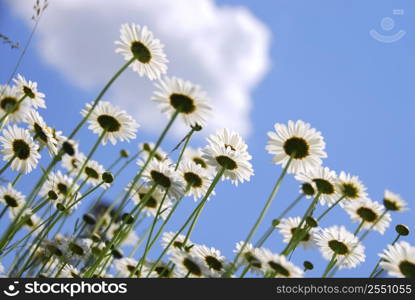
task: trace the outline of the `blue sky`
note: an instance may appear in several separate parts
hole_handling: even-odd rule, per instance
[[[192,241],[221,249],[225,256],[231,257],[235,243],[244,239],[260,211],[281,169],[271,163],[271,156],[264,150],[267,140],[266,132],[272,130],[274,122],[302,119],[322,132],[327,144],[328,157],[323,164],[339,172],[343,170],[358,175],[366,185],[371,198],[380,201],[385,188],[400,194],[413,206],[415,194],[411,187],[415,162],[413,158],[414,134],[415,87],[413,83],[415,62],[413,56],[415,46],[414,31],[415,2],[411,1],[304,1],[253,1],[225,0],[216,2],[220,5],[243,5],[268,27],[272,35],[270,52],[271,64],[269,71],[253,92],[251,118],[253,126],[248,142],[255,174],[251,181],[236,187],[227,182],[220,183],[216,190],[217,194],[207,205],[192,237]],[[39,82],[40,88],[47,96],[48,110],[43,113],[47,122],[67,133],[80,118],[79,111],[85,101],[93,97],[99,88],[81,89],[51,66],[43,62],[37,51],[30,47],[19,70],[25,76]],[[373,232],[365,241],[367,261],[358,268],[339,272],[339,276],[367,276],[377,261],[377,255],[395,236],[394,225],[404,223],[414,229],[413,210],[393,216],[392,226],[383,236]],[[29,29],[8,7],[0,5],[0,32],[22,42],[28,37]],[[297,196],[298,183],[289,175],[284,182],[258,235],[266,229],[271,219],[281,211]],[[0,45],[0,82],[5,82],[17,59],[18,51],[9,49],[6,45]],[[305,259],[312,261],[317,268],[308,275],[321,276],[326,263],[317,249],[307,252],[297,251],[292,260],[300,266]],[[120,148],[127,148],[133,152],[136,148],[136,142],[101,148],[95,159],[108,164]],[[321,225],[345,224],[351,232],[358,224],[351,224],[347,215],[339,207]],[[390,35],[404,29],[407,35],[393,43],[383,43],[373,39],[368,33],[375,28],[379,33]],[[195,205],[189,199],[170,226],[171,231],[177,228]],[[90,148],[94,136],[84,129],[79,136],[84,151]],[[271,237],[266,246],[277,252],[284,247],[278,234]],[[388,32],[381,28],[380,21],[385,17],[392,17],[396,27]],[[26,176],[17,186],[24,191],[33,183],[33,176]],[[140,130],[138,141],[155,140],[157,135]],[[303,213],[308,204],[307,199],[290,215],[295,216]],[[169,151],[177,140],[171,136],[162,146]],[[134,166],[121,178],[126,182],[133,174]],[[404,15],[393,15],[393,9],[404,9]],[[415,244],[412,234],[407,239],[411,244]],[[114,188],[109,197],[114,197],[118,191]],[[198,140],[192,145],[203,145],[203,140]]]

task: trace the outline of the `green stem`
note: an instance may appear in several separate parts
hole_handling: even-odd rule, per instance
[[[292,161],[293,156],[291,156],[276,182],[269,197],[266,202],[260,214],[245,240],[240,250],[235,257],[234,261],[230,266],[228,271],[223,275],[228,278],[232,273],[236,272],[238,267],[236,265],[241,254],[254,235],[265,216],[270,207],[272,202],[276,195],[278,191],[283,179],[285,176]]]
[[[0,126],[4,126],[3,125],[4,120],[10,115],[8,114],[12,113],[16,108],[20,107],[19,106],[24,100],[27,96],[27,94],[25,94],[11,107],[6,107],[6,111],[4,115],[0,118]]]
[[[5,171],[8,169],[8,168],[12,163],[16,157],[17,156],[13,156],[0,170],[0,175]]]
[[[19,172],[12,183],[13,188],[17,183],[21,177],[22,176],[22,172]]]
[[[185,140],[185,142],[182,148],[176,163],[175,170],[179,169],[178,168],[184,153],[186,148],[187,148],[189,142],[193,133],[194,133],[194,129],[192,128],[190,132],[186,135]]]
[[[146,243],[144,253],[141,258],[132,272],[130,272],[130,276],[128,277],[132,277],[134,273],[135,274],[137,270],[139,270],[139,274],[141,274],[142,268],[145,262],[145,260],[150,249],[149,247],[153,232],[159,216],[166,198],[167,198],[168,193],[168,189],[167,188],[157,210],[156,214],[151,225],[149,234]]]
[[[182,226],[170,241],[163,251],[159,256],[148,273],[147,276],[148,277],[158,264],[167,252],[170,247],[176,239],[186,227],[187,227],[194,217],[198,209],[204,205],[204,204],[207,200],[224,173],[225,172],[225,168],[221,168],[216,175],[207,191],[205,195],[198,205],[193,211]]]
[[[321,194],[322,193],[318,192],[310,205],[303,216],[298,227],[296,229],[285,249],[283,250],[281,254],[287,256],[291,251],[291,249],[294,249],[301,240],[306,232],[302,227],[305,222],[306,218],[313,212],[316,205]]]
[[[275,219],[280,220],[285,217],[287,213],[291,211],[291,209],[295,207],[304,196],[304,194],[300,194],[281,214]],[[255,245],[255,247],[261,247],[273,232],[275,228],[275,226],[271,225],[269,228],[258,241]]]
[[[322,276],[322,278],[326,278],[331,269],[333,268],[336,263],[336,256],[338,255],[334,254],[333,255],[324,272]]]
[[[378,268],[382,260],[383,259],[379,259],[373,270],[369,276],[369,278],[373,278],[378,276],[378,274],[375,274],[378,272]],[[399,233],[396,238],[394,240],[391,245],[393,246],[399,239],[401,236]],[[383,270],[382,267],[379,271],[379,272]]]
[[[317,221],[319,221],[326,215],[335,207],[346,197],[344,195],[342,196],[333,204],[326,209],[317,219]]]
[[[128,67],[135,59],[136,58],[132,58],[123,65],[111,78],[100,92],[94,101],[90,109],[87,114],[76,127],[71,133],[68,137],[68,139],[72,139],[81,128],[90,116],[97,105],[109,88],[113,83]]]

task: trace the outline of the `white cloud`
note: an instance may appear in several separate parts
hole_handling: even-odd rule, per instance
[[[169,61],[168,75],[181,77],[201,85],[209,93],[214,109],[213,117],[209,122],[209,130],[225,127],[235,129],[247,136],[251,130],[250,111],[252,105],[251,92],[266,72],[269,62],[269,43],[270,35],[268,29],[244,7],[217,5],[213,0],[150,0],[146,1],[128,0],[111,1],[107,0],[56,0],[51,2],[39,26],[37,48],[42,58],[65,75],[67,79],[85,89],[97,88],[103,85],[109,78],[124,62],[121,56],[114,53],[114,41],[118,39],[120,24],[132,22],[148,26],[164,44]],[[145,130],[156,130],[165,124],[167,118],[159,113],[154,103],[149,100],[153,89],[153,82],[141,77],[129,70],[119,79],[105,98],[122,107],[134,115]],[[30,22],[31,7],[26,0],[14,0],[9,2],[16,12]]]

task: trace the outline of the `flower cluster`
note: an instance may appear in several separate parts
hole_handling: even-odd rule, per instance
[[[99,278],[115,277],[156,278],[190,277],[195,278],[241,277],[248,276],[271,278],[303,277],[315,266],[306,260],[301,268],[289,259],[299,245],[306,251],[319,250],[328,264],[322,272],[323,277],[334,276],[338,269],[359,267],[366,259],[364,240],[371,231],[384,235],[392,222],[392,213],[406,211],[407,205],[400,195],[385,190],[383,203],[372,200],[359,177],[343,171],[338,173],[322,164],[327,155],[322,134],[307,123],[300,120],[274,125],[274,130],[268,133],[269,140],[265,148],[273,157],[271,162],[281,166],[282,170],[261,212],[245,240],[236,243],[233,258],[226,258],[219,249],[192,242],[192,233],[204,208],[215,195],[216,185],[229,180],[235,187],[250,180],[254,173],[247,144],[238,132],[223,128],[208,136],[204,147],[196,148],[190,146],[191,138],[204,128],[212,114],[207,93],[198,84],[167,74],[168,61],[163,45],[146,26],[123,24],[115,52],[121,54],[126,61],[92,102],[86,103],[81,112],[82,119],[68,135],[47,124],[38,109],[46,109],[45,95],[38,90],[38,84],[18,74],[11,85],[0,85],[0,139],[3,164],[0,173],[5,179],[0,186],[0,219],[4,218],[7,211],[11,220],[0,233],[0,276],[18,277]],[[139,124],[127,111],[102,99],[109,87],[129,67],[145,80],[155,81],[152,100],[168,118],[167,125],[155,142],[139,141],[136,154],[122,149],[110,162],[96,160],[97,149],[109,151],[114,144],[136,141]],[[385,271],[396,277],[415,277],[415,247],[399,239],[409,234],[409,229],[401,224],[396,226],[397,238],[384,250],[370,277],[378,277]],[[286,176],[292,176],[300,183],[300,190],[293,202],[274,219],[270,228],[253,244],[254,239]],[[169,153],[162,150],[161,145],[176,120],[182,121],[189,131]],[[353,233],[343,225],[323,223],[327,214],[342,209],[357,226]],[[165,231],[185,198],[194,207],[186,219],[175,221],[181,225],[176,231]],[[89,148],[75,138],[83,126],[90,130],[95,141]],[[283,237],[280,250],[263,246],[276,230]],[[117,184],[121,184],[121,194],[110,202],[105,201],[106,193]],[[122,184],[120,174],[129,166],[134,168],[134,176]],[[301,202],[305,207],[302,216],[287,216],[291,209]],[[27,176],[36,177],[30,190],[20,178]],[[162,250],[156,257],[154,248],[161,244]],[[11,264],[5,262],[10,255],[16,256]],[[24,230],[29,232],[22,238],[17,234]],[[25,196],[19,189],[29,190]],[[81,218],[75,217],[83,209]]]

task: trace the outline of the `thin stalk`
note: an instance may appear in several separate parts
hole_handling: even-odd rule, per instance
[[[196,213],[199,208],[202,207],[207,200],[209,196],[210,195],[221,178],[224,172],[225,172],[225,168],[221,168],[216,175],[207,191],[205,195],[198,205],[193,211],[182,226],[174,236],[159,256],[148,273],[147,276],[148,277],[158,264],[167,252],[175,240],[181,233],[189,224],[192,220]]]
[[[326,209],[317,219],[317,221],[319,221],[326,215],[335,207],[345,198],[345,195],[342,196],[333,204]]]
[[[283,178],[284,178],[293,159],[293,156],[291,156],[283,170],[277,180],[272,190],[272,191],[255,223],[251,229],[242,246],[240,250],[235,257],[235,258],[229,269],[225,274],[225,278],[229,276],[234,272],[238,270],[236,265],[239,258],[241,254],[244,250],[250,241],[257,230],[259,226],[262,222],[266,214],[270,207],[272,202],[276,195],[282,182]],[[232,269],[236,268],[236,270]]]
[[[15,154],[0,170],[0,175],[5,171],[8,169],[8,168],[12,163],[16,157]]]
[[[285,217],[287,213],[291,211],[299,202],[304,196],[304,194],[300,194],[283,212],[278,215],[276,219],[279,220]],[[275,226],[271,225],[269,228],[258,241],[255,245],[255,247],[261,247],[273,232],[275,228]]]

